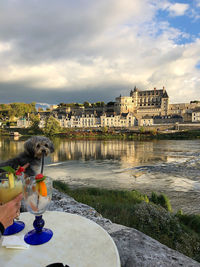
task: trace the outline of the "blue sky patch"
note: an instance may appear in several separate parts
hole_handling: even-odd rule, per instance
[[[200,69],[200,60],[196,65],[195,67],[198,69]]]

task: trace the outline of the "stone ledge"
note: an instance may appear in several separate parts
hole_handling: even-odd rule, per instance
[[[180,266],[187,267],[194,267],[198,266],[200,267],[200,263],[199,263],[184,255],[176,251],[171,249],[157,241],[137,230],[133,228],[125,227],[125,226],[113,223],[108,219],[104,218],[93,208],[87,205],[78,202],[69,196],[54,189],[53,194],[52,202],[48,210],[54,210],[72,213],[80,215],[85,217],[95,222],[101,226],[110,234],[114,241],[118,249],[120,257],[122,267],[176,267]]]

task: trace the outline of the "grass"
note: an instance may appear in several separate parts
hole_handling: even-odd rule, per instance
[[[94,188],[86,188],[70,189],[68,185],[60,181],[53,181],[54,188],[55,188],[62,192],[66,193],[78,201],[93,207],[104,217],[109,219],[113,222],[137,229],[141,231],[162,243],[200,262],[200,215],[185,215],[180,212],[176,214],[172,213],[169,199],[164,194],[158,195],[154,191],[149,199],[146,195],[136,191],[111,190]]]

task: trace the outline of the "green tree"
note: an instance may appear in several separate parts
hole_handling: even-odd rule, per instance
[[[89,107],[91,104],[89,102],[85,101],[83,104],[85,108]]]
[[[111,101],[107,103],[107,106],[114,106],[115,102],[111,102]],[[101,102],[105,104],[104,105],[106,104],[103,102]]]
[[[101,106],[101,102],[99,101],[95,103],[94,103],[96,107],[100,107]]]
[[[60,125],[59,121],[52,116],[50,116],[46,119],[45,124],[45,126],[43,130],[44,134],[48,136],[56,134],[62,131],[62,129]]]
[[[30,114],[29,118],[31,123],[30,130],[31,130],[35,133],[37,133],[41,131],[39,127],[40,119],[39,115],[36,115],[32,113],[33,114]]]
[[[14,117],[23,117],[27,116],[28,113],[32,113],[36,111],[35,104],[37,103],[33,102],[29,104],[23,103],[13,103],[9,104],[6,106],[1,106],[2,110],[7,110],[8,112],[8,116],[12,119]]]

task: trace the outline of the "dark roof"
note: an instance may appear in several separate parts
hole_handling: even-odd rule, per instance
[[[141,118],[143,119],[153,119],[153,117],[148,115],[146,115]]]
[[[169,97],[166,91],[165,91],[163,95],[163,97],[168,98]]]
[[[169,98],[168,97],[168,95],[166,91],[162,89],[153,89],[155,90],[150,90],[138,91],[139,93],[139,95],[146,95],[146,94],[148,95],[151,94],[149,95],[153,94],[154,96],[155,93],[162,96],[163,97]]]
[[[200,112],[200,107],[196,107],[198,108],[193,109],[193,112]]]
[[[121,117],[127,117],[128,113],[121,113]]]

